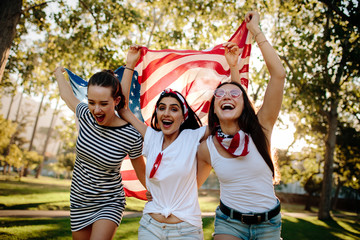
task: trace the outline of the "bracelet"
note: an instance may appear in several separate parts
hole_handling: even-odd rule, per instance
[[[254,35],[255,40],[257,36],[263,32],[261,31],[260,31]]]
[[[258,43],[257,42],[258,46],[260,46],[264,43],[269,41],[265,39],[265,40],[262,41]]]
[[[126,66],[124,68],[132,71],[136,71],[135,70]]]

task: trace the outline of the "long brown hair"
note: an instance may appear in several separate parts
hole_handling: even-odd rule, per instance
[[[239,84],[235,82],[226,82],[221,84],[216,88],[219,88],[227,84],[231,84],[235,85],[240,88],[243,94],[244,103],[244,107],[242,112],[238,120],[238,124],[241,130],[250,135],[257,149],[272,172],[273,178],[275,178],[275,173],[274,166],[270,152],[270,144],[269,144],[262,127],[255,112],[255,108],[249,99],[247,94],[244,88]],[[220,125],[220,122],[214,111],[214,105],[215,97],[213,96],[211,100],[208,117],[208,122],[211,135],[215,135],[216,131],[216,127]]]

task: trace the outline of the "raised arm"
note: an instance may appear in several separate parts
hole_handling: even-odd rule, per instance
[[[129,97],[132,78],[134,72],[133,70],[140,56],[140,51],[141,47],[139,46],[131,46],[128,52],[127,58],[126,61],[126,68],[125,68],[121,83],[122,90],[125,97],[125,105],[123,109],[119,109],[118,112],[121,117],[135,127],[140,133],[143,137],[145,136],[147,125],[142,122],[133,114],[129,108]]]
[[[126,63],[126,67],[125,67],[121,83],[122,90],[123,94],[125,97],[125,105],[127,109],[128,107],[129,101],[129,97],[131,85],[132,77],[133,77],[134,69],[140,57],[140,52],[141,46],[133,45],[134,46],[130,46],[127,56]]]
[[[258,113],[258,117],[260,122],[264,128],[268,131],[267,133],[268,139],[271,134],[272,129],[276,121],[281,108],[285,79],[286,75],[285,70],[275,50],[267,40],[265,35],[264,35],[259,27],[259,15],[256,11],[252,11],[247,13],[245,17],[246,25],[248,29],[254,37],[260,49],[268,70],[270,75],[270,79],[265,93],[263,104]]]
[[[224,55],[230,68],[231,80],[231,81],[236,82],[241,84],[239,69],[238,64],[238,60],[240,53],[240,49],[236,43],[231,42],[227,42],[223,44],[225,51]]]
[[[70,109],[71,110],[75,113],[76,106],[81,102],[75,97],[75,96],[70,85],[66,79],[65,78],[63,74],[65,71],[65,69],[61,66],[60,66],[55,69],[54,74],[57,81],[61,99],[63,100]]]

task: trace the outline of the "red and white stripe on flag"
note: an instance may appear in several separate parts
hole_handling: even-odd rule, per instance
[[[142,200],[146,200],[146,190],[140,182],[137,177],[134,169],[133,168],[131,161],[128,156],[123,160],[123,162],[121,168],[121,173],[123,186],[125,193],[126,197],[134,197]]]
[[[189,50],[174,50],[170,49],[160,50],[151,50],[145,47],[142,48],[140,58],[135,69],[139,75],[138,80],[141,86],[140,95],[140,105],[143,118],[146,123],[150,125],[151,116],[155,108],[156,102],[160,94],[164,89],[169,88],[181,92],[189,104],[200,118],[203,124],[207,124],[207,115],[214,90],[221,82],[229,81],[230,77],[230,69],[224,56],[224,48],[219,44],[209,49],[201,51]],[[242,51],[238,62],[242,86],[248,87],[249,60],[251,49],[251,35],[246,28],[246,24],[244,21],[228,41],[236,43]],[[131,196],[143,199],[145,198],[145,189],[137,179],[129,158],[129,168],[125,168],[128,164],[124,161],[121,172],[125,191],[127,196]]]
[[[230,70],[228,65],[224,56],[224,49],[221,44],[206,50],[201,51],[187,50],[173,50],[169,49],[161,50],[151,50],[144,47],[142,49],[141,57],[135,69],[139,72],[138,80],[141,85],[140,100],[141,112],[145,122],[149,125],[151,116],[154,110],[156,102],[161,92],[166,88],[171,88],[182,93],[192,108],[202,120],[203,124],[207,123],[206,115],[208,111],[212,95],[214,90],[221,82],[229,80],[230,74]],[[239,66],[242,84],[247,88],[248,83],[249,60],[251,48],[251,34],[248,34],[245,21],[241,25],[229,40],[238,44],[242,52],[239,59]]]

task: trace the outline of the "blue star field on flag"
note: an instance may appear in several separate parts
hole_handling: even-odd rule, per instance
[[[144,121],[141,113],[140,106],[140,85],[138,81],[138,72],[134,70],[134,74],[133,74],[131,86],[129,100],[129,107],[136,117],[142,121]],[[71,86],[75,96],[81,101],[85,101],[87,97],[87,88],[88,82],[83,79],[69,70],[69,69],[65,68],[68,74]],[[125,68],[126,67],[122,66],[117,69],[114,72],[119,81],[121,82],[123,74]]]

